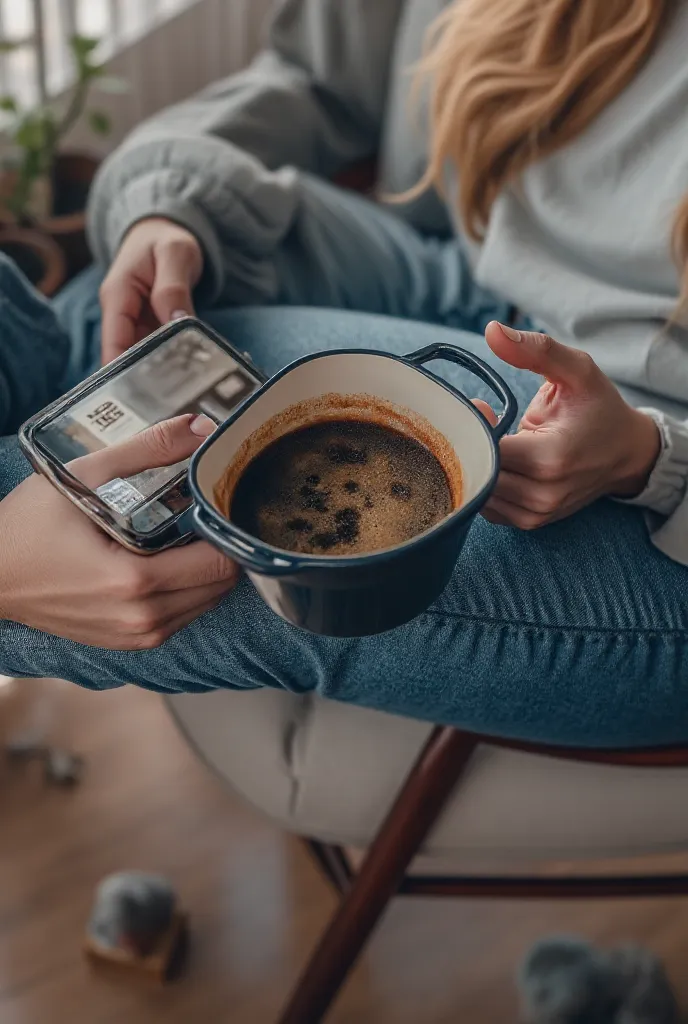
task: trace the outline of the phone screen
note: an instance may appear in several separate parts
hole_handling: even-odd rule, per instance
[[[127,440],[150,425],[183,413],[204,413],[216,422],[221,422],[260,385],[260,381],[228,352],[196,326],[187,326],[167,338],[84,397],[58,412],[52,419],[38,428],[35,435],[37,441],[63,464]],[[106,481],[95,490],[103,501],[138,533],[150,533],[190,506],[191,500],[186,481],[187,460],[171,466],[152,468],[132,476]]]

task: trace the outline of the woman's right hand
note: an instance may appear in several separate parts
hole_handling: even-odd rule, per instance
[[[196,542],[147,557],[131,553],[109,537],[39,475],[31,476],[0,502],[0,534],[3,542],[0,557],[0,616],[86,645],[117,650],[143,650],[155,647],[216,604],[237,584],[240,573],[236,565],[204,542]],[[78,460],[78,477],[93,488],[113,478],[132,475],[148,468],[174,464],[190,456],[215,426],[206,418],[186,415],[158,424],[122,444]]]
[[[127,233],[100,290],[102,314],[102,363],[108,363],[158,327],[181,315],[193,313],[192,290],[200,279],[203,268],[203,253],[200,245],[193,233],[173,222],[161,217],[150,217],[137,222]]]

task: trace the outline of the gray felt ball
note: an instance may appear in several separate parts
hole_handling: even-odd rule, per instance
[[[143,947],[153,938],[169,927],[175,910],[176,898],[171,885],[164,877],[136,871],[113,874],[103,880],[97,888],[94,906],[89,925],[89,930],[94,939],[102,945],[111,948],[120,946],[124,937]]]
[[[519,986],[521,991],[524,1015],[529,1024],[610,1024],[613,1007],[608,994],[604,967],[599,955],[591,945],[574,938],[562,937],[546,939],[536,944],[528,954],[520,971]]]
[[[608,955],[611,968],[620,980],[620,984],[623,994],[622,1004],[617,1014],[614,1024],[675,1024],[679,1016],[677,1002],[662,963],[649,951],[635,947],[612,950]]]
[[[631,948],[605,952],[577,938],[558,937],[542,940],[528,954],[520,971],[519,982],[524,1016],[529,1024],[675,1024],[677,1017],[676,1001],[661,964],[652,954],[644,950]]]

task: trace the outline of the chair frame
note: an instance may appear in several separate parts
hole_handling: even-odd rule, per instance
[[[278,1024],[319,1024],[325,1017],[357,959],[393,896],[401,895],[518,898],[556,898],[688,895],[688,874],[613,875],[552,877],[466,876],[427,877],[407,875],[407,870],[455,789],[475,749],[482,744],[556,758],[589,763],[656,768],[688,767],[688,748],[659,748],[628,750],[590,750],[537,745],[473,734],[450,727],[435,726],[373,841],[359,870],[354,871],[343,847],[310,839],[303,840],[323,873],[342,899],[324,934],[308,962],[281,1016]]]
[[[373,841],[359,870],[354,871],[343,847],[310,839],[303,840],[322,872],[342,898],[339,906],[301,976],[277,1024],[318,1024],[323,1020],[390,900],[397,895],[517,898],[606,898],[640,896],[688,895],[688,874],[573,876],[563,877],[453,876],[439,877],[409,876],[407,870],[452,794],[476,748],[482,744],[579,762],[640,767],[688,767],[688,748],[665,747],[630,750],[595,750],[553,747],[472,734],[451,727],[437,726],[432,732]],[[345,170],[333,179],[338,186],[374,196],[377,173],[376,161],[366,161]]]

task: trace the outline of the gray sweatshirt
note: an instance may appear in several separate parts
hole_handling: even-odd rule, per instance
[[[427,138],[409,118],[410,67],[419,57],[425,30],[448,0],[280,0],[266,47],[249,68],[141,125],[106,162],[92,190],[89,220],[90,242],[99,261],[110,262],[127,230],[144,216],[165,215],[193,230],[206,250],[206,285],[213,299],[229,302],[273,301],[278,293],[274,252],[296,218],[299,195],[294,167],[325,177],[358,160],[379,155],[381,193],[402,191],[419,180],[426,159]],[[658,515],[649,519],[655,545],[670,557],[688,565],[688,331],[679,325],[662,330],[676,303],[680,284],[669,246],[672,215],[688,189],[688,0],[681,0],[654,54],[631,83],[578,139],[526,171],[518,187],[505,190],[494,206],[483,243],[468,243],[460,225],[433,191],[396,211],[423,233],[445,234],[453,228],[467,252],[476,281],[515,305],[558,340],[589,352],[632,404],[646,408],[661,428],[662,452],[645,491],[635,501]]]

